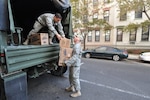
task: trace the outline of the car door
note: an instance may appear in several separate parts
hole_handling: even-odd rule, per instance
[[[107,47],[107,48],[104,55],[106,58],[112,57],[115,53],[114,50],[115,49],[111,47]]]

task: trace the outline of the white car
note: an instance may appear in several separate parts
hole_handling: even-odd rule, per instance
[[[150,62],[150,52],[143,52],[145,53],[141,53],[139,56],[139,60],[143,61],[147,61]]]

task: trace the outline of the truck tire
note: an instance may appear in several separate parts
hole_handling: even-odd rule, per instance
[[[60,76],[64,74],[67,70],[67,66],[63,66],[62,68],[62,66],[58,66],[57,70],[51,70],[51,74],[56,76]]]

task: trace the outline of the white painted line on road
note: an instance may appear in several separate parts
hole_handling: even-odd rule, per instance
[[[115,87],[108,86],[101,84],[99,84],[92,82],[86,80],[80,79],[81,82],[83,82],[87,83],[101,87],[102,87],[116,91],[119,91],[120,92],[129,94],[141,97],[146,99],[150,99],[150,96],[145,96],[145,95],[132,92],[124,90],[117,88],[113,88]]]

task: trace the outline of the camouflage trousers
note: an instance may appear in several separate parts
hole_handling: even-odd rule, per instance
[[[37,21],[36,20],[33,26],[33,29],[29,32],[28,39],[30,35],[38,33],[44,26],[42,25]],[[51,38],[55,37],[54,36],[54,33],[53,33],[49,30],[48,29],[48,33]]]
[[[77,91],[81,90],[79,77],[80,73],[80,66],[72,66],[70,67],[69,68],[69,81],[71,86],[74,86],[75,90]]]

